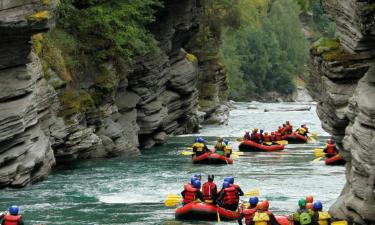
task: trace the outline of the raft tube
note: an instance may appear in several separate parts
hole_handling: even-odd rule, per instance
[[[230,158],[224,156],[217,153],[213,153],[207,152],[197,157],[193,157],[192,159],[194,164],[233,164],[233,160]]]
[[[289,144],[306,143],[308,142],[308,138],[299,134],[295,133],[291,134],[288,134],[283,136],[282,139],[287,140]]]
[[[289,220],[287,216],[275,216],[275,217],[277,221],[280,225],[289,225]]]
[[[220,219],[224,221],[235,220],[239,219],[240,215],[240,214],[234,211],[227,210],[225,209],[212,204],[200,203],[195,203],[193,202],[176,209],[175,215],[176,219],[183,220],[196,220],[213,221],[217,221],[218,217],[217,213],[219,213]]]
[[[325,160],[325,164],[328,165],[344,165],[346,162],[340,154],[338,154],[334,156]]]
[[[268,146],[268,145],[259,144],[253,141],[247,140],[243,140],[241,144],[239,145],[239,149],[240,151],[249,152],[266,152],[277,151],[281,151],[284,149],[284,145],[278,145],[280,144],[272,145]]]

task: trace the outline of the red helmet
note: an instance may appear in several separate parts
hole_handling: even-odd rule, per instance
[[[269,204],[268,200],[263,200],[265,201],[262,201],[260,208],[260,210],[267,211],[269,208]]]
[[[276,132],[271,132],[271,135],[274,135],[275,133]]]
[[[310,196],[306,196],[306,202],[309,203],[313,203],[313,196],[309,195]]]

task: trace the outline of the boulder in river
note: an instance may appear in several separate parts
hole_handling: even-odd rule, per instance
[[[264,112],[281,112],[298,111],[309,111],[311,110],[311,106],[300,106],[298,107],[286,107],[270,108],[266,108],[265,107]]]

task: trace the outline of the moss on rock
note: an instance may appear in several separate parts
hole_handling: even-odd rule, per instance
[[[94,106],[94,102],[90,94],[88,93],[84,90],[66,90],[66,91],[60,94],[59,97],[62,108],[62,109],[59,114],[59,116],[61,116],[65,118],[67,118],[75,114],[87,112],[88,110]]]
[[[344,62],[352,59],[352,54],[343,48],[338,39],[323,39],[323,38],[314,43],[311,49],[312,54],[319,56],[322,56],[325,61],[330,61],[328,62],[337,61]]]
[[[44,10],[42,11],[40,11],[33,14],[27,17],[27,20],[31,22],[42,22],[48,20],[50,17],[50,11]]]
[[[98,71],[99,69],[99,73],[96,77],[94,81],[95,85],[95,87],[104,93],[109,93],[113,91],[117,87],[119,80],[118,74],[114,68],[109,68],[108,66],[102,65],[100,65]]]

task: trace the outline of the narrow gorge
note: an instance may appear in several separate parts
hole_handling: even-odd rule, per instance
[[[81,160],[96,158],[110,158],[118,156],[135,157],[141,154],[140,148],[146,152],[149,148],[163,144],[171,136],[198,132],[202,124],[226,124],[229,116],[228,92],[229,86],[225,67],[220,58],[221,51],[208,52],[204,43],[197,44],[200,25],[205,7],[205,0],[164,0],[162,5],[151,6],[155,16],[145,25],[147,32],[156,40],[157,48],[153,54],[140,54],[126,62],[118,55],[100,58],[98,52],[106,49],[108,43],[91,44],[91,31],[77,38],[77,33],[68,33],[65,24],[61,24],[60,0],[0,0],[0,188],[21,188],[46,179],[54,168],[63,168]],[[310,48],[309,74],[306,79],[308,91],[318,103],[317,112],[324,130],[330,133],[339,146],[346,161],[346,183],[340,196],[330,210],[335,218],[344,219],[356,224],[375,224],[375,100],[375,50],[375,4],[373,0],[321,0],[322,8],[336,24],[336,39],[321,39]],[[72,0],[72,8],[78,12],[104,2],[100,0],[79,2]],[[52,40],[53,35],[67,42],[75,38],[84,40],[86,48],[78,50],[75,44],[65,46]],[[70,58],[72,54],[79,58]],[[142,47],[142,43],[135,43]]]

